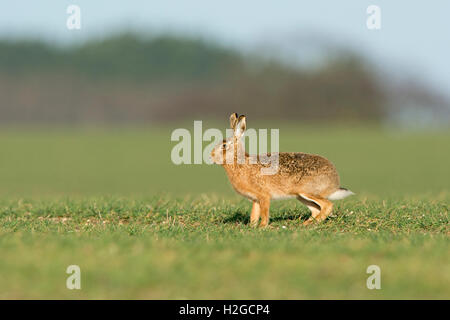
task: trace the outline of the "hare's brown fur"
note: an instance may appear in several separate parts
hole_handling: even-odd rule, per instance
[[[269,164],[264,164],[260,161],[250,161],[259,156],[251,156],[245,153],[240,139],[245,128],[245,117],[241,116],[238,120],[236,115],[232,114],[230,121],[231,125],[235,132],[235,136],[224,141],[223,145],[216,146],[211,155],[215,163],[220,152],[223,160],[227,157],[224,145],[233,145],[233,161],[221,163],[224,168],[233,187],[237,192],[253,201],[250,223],[255,226],[261,217],[260,226],[266,226],[269,221],[269,208],[271,199],[286,198],[297,198],[311,210],[311,217],[303,224],[308,225],[314,221],[321,221],[327,218],[331,213],[333,205],[327,198],[340,189],[339,177],[335,167],[330,161],[321,156],[303,153],[278,153],[278,171],[273,175],[263,175],[260,168],[269,167]],[[245,157],[241,164],[237,160],[237,155],[240,151]]]

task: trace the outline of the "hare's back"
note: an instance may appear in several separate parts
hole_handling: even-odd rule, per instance
[[[324,175],[336,175],[336,168],[330,161],[323,157],[318,155],[303,153],[279,153],[279,173],[282,175],[296,176],[297,178],[305,176]]]

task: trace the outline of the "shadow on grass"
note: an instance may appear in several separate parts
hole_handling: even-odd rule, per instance
[[[291,212],[284,214],[276,214],[270,217],[270,221],[273,222],[291,220],[296,220],[302,222],[308,219],[310,215],[309,213],[302,210],[297,211],[299,212]],[[234,224],[238,223],[245,224],[249,224],[250,220],[250,213],[248,212],[237,211],[223,219],[223,223],[229,223]]]
[[[237,223],[248,224],[250,220],[250,214],[245,212],[239,211],[237,211],[232,214],[233,215],[228,216],[225,218],[223,220],[224,223],[229,223],[233,224]]]

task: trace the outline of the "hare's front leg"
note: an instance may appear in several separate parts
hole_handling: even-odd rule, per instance
[[[250,220],[250,224],[252,227],[256,226],[260,217],[260,205],[257,201],[253,201],[253,203]]]
[[[260,227],[265,227],[268,225],[269,219],[269,218],[270,198],[269,197],[265,198],[259,199],[259,201],[261,220]]]

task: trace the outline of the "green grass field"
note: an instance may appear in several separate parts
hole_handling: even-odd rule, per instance
[[[170,162],[170,150],[175,144],[170,141],[171,128],[131,129],[38,129],[12,128],[0,130],[0,298],[80,298],[221,299],[376,298],[450,298],[449,202],[450,198],[450,131],[416,132],[396,131],[374,127],[288,127],[280,129],[281,151],[301,151],[324,155],[336,164],[343,184],[358,195],[337,202],[332,216],[322,224],[303,228],[299,222],[307,217],[307,208],[295,200],[272,202],[270,228],[254,230],[248,226],[251,203],[234,194],[221,167],[207,165],[175,166]],[[381,290],[369,290],[366,286],[368,265],[378,265],[381,269]],[[66,268],[74,264],[81,267],[81,290],[68,290]]]

